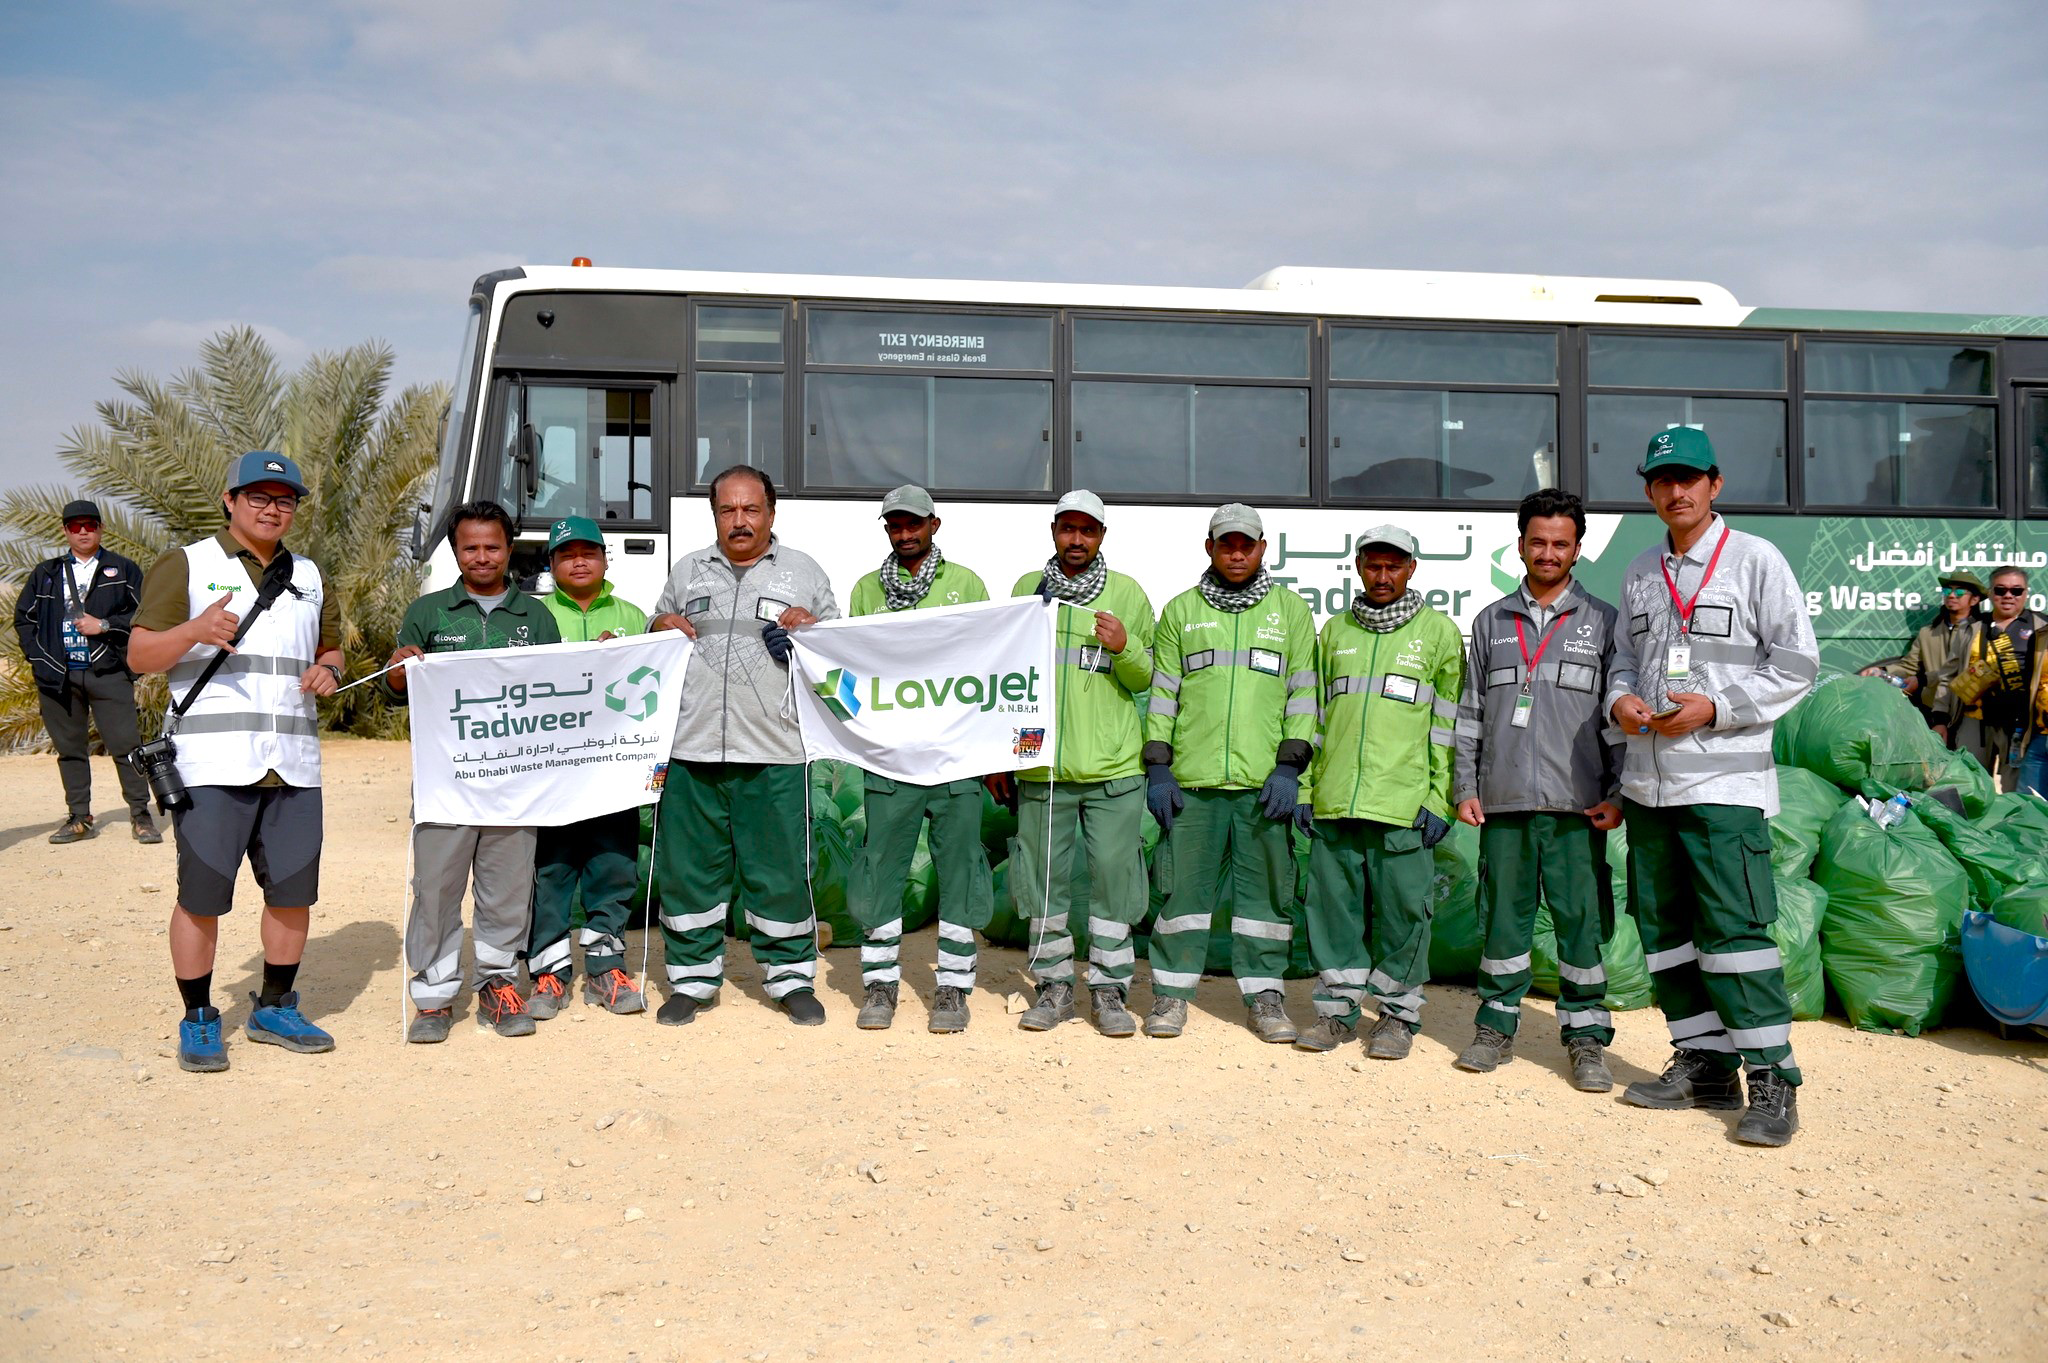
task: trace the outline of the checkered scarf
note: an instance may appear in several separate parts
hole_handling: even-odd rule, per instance
[[[926,554],[916,573],[906,578],[901,571],[899,562],[893,551],[885,557],[878,574],[888,611],[897,611],[915,607],[929,593],[944,558],[937,546],[933,545]]]
[[[1242,586],[1232,587],[1217,575],[1213,567],[1204,571],[1196,586],[1204,599],[1214,608],[1230,613],[1239,613],[1257,604],[1271,589],[1271,573],[1262,565],[1257,573]]]
[[[1364,592],[1360,591],[1354,598],[1350,608],[1355,620],[1364,628],[1375,633],[1389,633],[1404,625],[1418,613],[1424,603],[1420,592],[1411,588],[1401,598],[1385,607],[1372,606]]]
[[[1101,592],[1106,584],[1108,572],[1105,555],[1098,553],[1086,569],[1077,576],[1069,578],[1060,567],[1057,555],[1048,559],[1042,572],[1042,581],[1052,598],[1080,606],[1094,600]]]

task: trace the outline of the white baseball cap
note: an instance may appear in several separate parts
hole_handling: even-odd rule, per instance
[[[1087,515],[1106,527],[1106,512],[1102,500],[1090,490],[1078,488],[1063,495],[1054,506],[1054,517],[1055,521],[1064,512],[1072,511]]]
[[[934,502],[927,490],[915,485],[903,485],[892,490],[884,497],[879,515],[883,517],[898,512],[928,519],[936,514]]]
[[[1354,554],[1360,554],[1370,547],[1381,546],[1395,549],[1412,558],[1417,555],[1418,543],[1413,535],[1404,529],[1390,524],[1383,524],[1372,527],[1356,536]]]
[[[1240,533],[1254,540],[1264,539],[1262,519],[1255,509],[1243,503],[1231,503],[1221,506],[1212,516],[1209,523],[1209,538],[1215,539],[1229,533]]]

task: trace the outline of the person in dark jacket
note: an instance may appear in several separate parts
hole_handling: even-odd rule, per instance
[[[140,742],[134,686],[126,655],[132,619],[140,601],[142,570],[131,560],[103,547],[100,510],[90,499],[67,503],[62,512],[67,552],[35,565],[15,606],[14,626],[38,689],[43,721],[57,753],[68,813],[48,841],[61,845],[93,837],[97,832],[91,808],[90,726],[96,727],[114,763],[136,842],[155,844],[163,840],[149,812],[147,781],[125,758]]]

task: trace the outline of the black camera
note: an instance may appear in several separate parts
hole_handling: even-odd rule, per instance
[[[168,735],[136,747],[126,759],[145,777],[161,813],[189,807],[193,801],[175,765],[176,749],[173,739]]]

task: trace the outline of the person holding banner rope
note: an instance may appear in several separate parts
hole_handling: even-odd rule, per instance
[[[579,894],[585,920],[580,939],[585,951],[585,1002],[616,1014],[636,1014],[645,1010],[645,998],[624,968],[625,932],[637,883],[639,809],[635,807],[537,830],[533,913],[526,954],[533,984],[527,1007],[535,1021],[552,1019],[564,1006],[575,969],[569,938],[573,905]],[[639,607],[616,596],[606,576],[606,551],[601,529],[588,517],[574,516],[553,523],[547,543],[554,590],[542,600],[565,642],[585,643],[645,633],[647,616]]]
[[[537,836],[534,828],[415,823],[412,836],[413,864],[412,901],[404,938],[410,994],[417,1010],[406,1036],[412,1044],[435,1044],[447,1040],[459,989],[463,893],[471,890],[478,1024],[508,1038],[533,1034],[536,1023],[516,983],[518,957],[528,945]],[[514,523],[502,505],[476,500],[453,510],[447,534],[462,578],[457,584],[413,601],[402,622],[396,647],[378,684],[394,703],[406,704],[406,659],[427,654],[559,643],[561,633],[547,607],[512,583],[507,576]]]
[[[281,454],[255,450],[234,461],[224,496],[227,526],[215,535],[163,554],[145,575],[129,638],[128,665],[138,673],[167,673],[175,712],[165,731],[177,725],[168,772],[152,772],[152,783],[175,826],[179,896],[168,929],[172,962],[185,1011],[180,1028],[178,1064],[190,1072],[227,1070],[220,1014],[210,998],[220,917],[230,912],[238,869],[246,857],[264,894],[262,983],[246,1025],[250,1040],[306,1054],[332,1051],[334,1039],[300,1012],[296,980],[318,887],[323,818],[316,698],[336,693],[342,669],[339,610],[316,565],[281,543],[307,490],[295,461]]]
[[[656,604],[651,630],[680,629],[696,641],[685,676],[681,712],[659,806],[655,860],[662,901],[661,919],[671,995],[656,1012],[662,1025],[686,1025],[714,1001],[723,981],[725,925],[730,908],[741,912],[768,995],[798,1025],[822,1025],[826,1014],[815,993],[817,935],[808,877],[805,757],[798,725],[788,709],[790,630],[839,616],[829,579],[816,561],[773,537],[776,491],[767,473],[742,465],[719,472],[709,487],[716,534],[714,543],[677,560]]]
[[[1051,525],[1055,552],[1042,569],[1025,574],[1013,587],[1014,596],[1036,595],[1062,603],[1056,648],[1058,721],[1052,765],[1018,773],[1014,786],[1019,802],[1019,852],[1012,864],[1018,909],[1034,921],[1028,967],[1038,984],[1038,999],[1018,1020],[1024,1031],[1047,1031],[1075,1017],[1072,912],[1085,913],[1090,937],[1090,985],[1096,1025],[1104,1036],[1129,1037],[1138,1030],[1126,1003],[1135,968],[1134,929],[1150,907],[1141,844],[1144,801],[1139,717],[1134,697],[1151,683],[1154,616],[1148,599],[1136,580],[1109,569],[1100,549],[1107,530],[1104,504],[1092,491],[1077,488],[1058,500]],[[1085,838],[1092,888],[1091,903],[1074,905],[1069,870],[1076,834]],[[990,778],[990,789],[1002,799],[1013,786],[1007,772]]]
[[[1210,564],[1196,585],[1167,603],[1158,626],[1144,749],[1149,806],[1162,831],[1152,870],[1165,899],[1149,940],[1153,1005],[1143,1027],[1147,1037],[1180,1036],[1207,958],[1214,907],[1229,901],[1232,966],[1253,1032],[1268,1043],[1290,1044],[1298,1035],[1284,1008],[1283,986],[1294,930],[1288,910],[1295,890],[1291,830],[1310,827],[1310,807],[1301,780],[1312,756],[1319,715],[1315,624],[1300,595],[1274,586],[1262,562],[1266,546],[1261,517],[1250,506],[1232,502],[1213,513],[1204,545]]]
[[[862,780],[867,835],[849,908],[863,929],[861,954],[864,999],[856,1025],[869,1030],[887,1029],[894,1019],[900,988],[901,901],[921,826],[930,821],[929,845],[938,888],[940,937],[936,967],[937,982],[927,1030],[947,1034],[965,1031],[970,1017],[968,998],[976,984],[977,929],[986,927],[993,913],[993,883],[980,838],[982,784],[973,777],[927,786],[867,773]],[[879,569],[860,578],[850,597],[850,614],[855,617],[988,600],[985,584],[973,571],[946,558],[933,541],[942,521],[929,494],[921,487],[905,484],[884,496],[880,513],[891,548]]]

